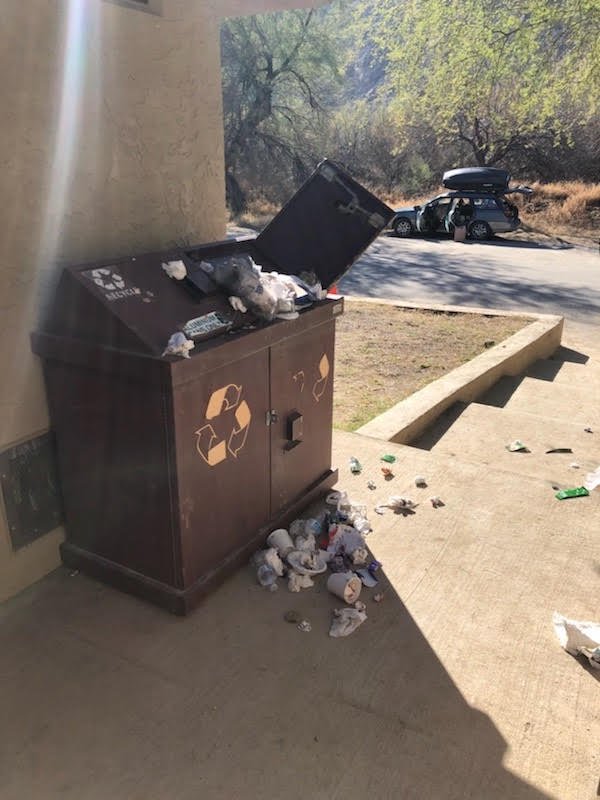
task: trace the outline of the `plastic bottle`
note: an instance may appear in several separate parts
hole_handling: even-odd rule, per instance
[[[362,470],[362,466],[359,461],[355,457],[351,457],[350,460],[350,469],[353,474],[360,474]]]
[[[270,590],[268,591],[276,591],[278,587],[277,584],[277,576],[274,570],[268,564],[262,564],[257,571],[257,579],[260,585]]]

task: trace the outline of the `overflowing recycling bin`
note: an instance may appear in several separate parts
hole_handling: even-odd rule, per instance
[[[63,271],[48,319],[32,336],[33,351],[42,357],[51,421],[56,439],[67,535],[60,552],[64,563],[178,613],[186,613],[203,595],[263,543],[268,533],[286,522],[336,481],[331,454],[335,320],[343,311],[343,298],[326,293],[392,218],[393,212],[336,165],[325,160],[284,208],[258,236],[69,267]],[[265,307],[265,297],[276,299]]]

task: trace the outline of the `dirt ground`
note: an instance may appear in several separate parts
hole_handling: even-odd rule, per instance
[[[531,321],[523,317],[505,317],[412,310],[386,305],[353,302],[346,304],[345,314],[336,323],[336,375],[334,387],[334,427],[349,431],[355,430],[396,403],[521,329]]]

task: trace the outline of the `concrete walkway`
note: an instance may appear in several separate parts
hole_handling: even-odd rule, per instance
[[[327,637],[332,609],[339,605],[319,579],[315,588],[295,596],[282,585],[274,595],[257,586],[250,568],[242,569],[186,619],[174,617],[83,576],[61,569],[0,608],[0,673],[2,688],[1,800],[260,800],[271,798],[330,800],[544,800],[593,800],[600,778],[598,677],[559,648],[550,622],[554,610],[581,619],[600,619],[599,572],[600,489],[587,498],[558,502],[549,483],[581,480],[566,461],[600,465],[600,432],[581,434],[581,421],[597,413],[600,353],[567,332],[565,343],[582,363],[564,363],[572,404],[563,390],[549,410],[548,387],[562,385],[562,366],[540,365],[547,378],[533,378],[546,393],[543,408],[530,397],[527,410],[488,405],[490,420],[453,439],[422,442],[422,448],[391,444],[357,434],[335,433],[334,460],[340,467],[340,487],[369,506],[374,530],[367,540],[373,555],[383,563],[380,605],[372,601],[373,590],[363,590],[369,620],[347,640]],[[371,509],[391,494],[408,494],[420,503],[412,516],[376,515]],[[304,634],[282,619],[292,607],[312,622],[312,631]],[[379,458],[385,451],[397,455],[392,481],[382,480]],[[507,454],[506,437],[529,439],[532,454]],[[542,455],[537,449],[545,443],[573,447],[573,455]],[[362,460],[363,474],[351,475],[347,465],[351,454]],[[412,482],[417,473],[426,476],[429,487],[417,490]],[[446,506],[434,510],[427,498],[440,494]],[[516,414],[529,415],[516,430]],[[378,485],[373,492],[365,485],[372,476]],[[570,421],[571,406],[577,402],[577,419]]]

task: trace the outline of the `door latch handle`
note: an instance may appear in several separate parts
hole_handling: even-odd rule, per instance
[[[287,417],[286,432],[287,438],[286,449],[289,450],[301,443],[303,439],[303,416],[299,411],[294,411]]]

